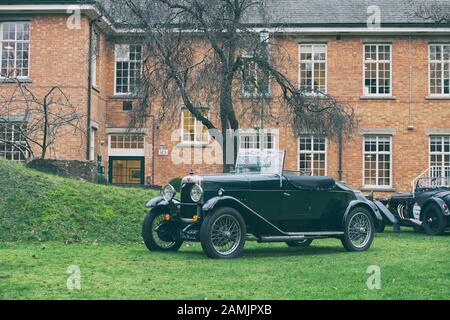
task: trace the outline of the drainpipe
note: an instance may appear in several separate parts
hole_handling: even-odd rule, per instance
[[[87,147],[86,154],[86,160],[90,160],[91,136],[91,121],[92,99],[92,64],[93,34],[93,25],[103,17],[99,15],[99,17],[89,22],[89,31],[88,66],[88,85],[87,118],[87,137],[86,142],[87,140],[86,147]]]
[[[91,137],[91,119],[92,97],[92,62],[93,30],[93,26],[96,20],[92,20],[89,24],[89,37],[88,60],[88,90],[87,113],[87,134],[86,139],[87,137],[86,152],[86,160],[90,160]]]
[[[413,70],[412,61],[412,37],[410,36],[408,37],[409,55],[408,59],[409,61],[409,100],[408,104],[409,112],[408,118],[409,116],[407,130],[411,131],[415,129],[415,126],[413,125],[412,112],[412,103],[413,105],[412,96],[412,74]]]
[[[343,137],[342,130],[340,130],[338,138],[338,171],[339,181],[343,182]]]
[[[149,117],[152,119],[152,158],[151,162],[152,178],[152,185],[155,185],[155,144],[155,134],[157,127],[157,123],[155,122],[155,118],[153,115]]]

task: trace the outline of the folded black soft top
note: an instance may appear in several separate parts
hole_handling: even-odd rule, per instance
[[[288,181],[297,188],[302,189],[313,190],[322,189],[329,189],[333,188],[336,184],[336,182],[333,178],[329,177],[321,177],[307,176],[303,176],[285,175]]]

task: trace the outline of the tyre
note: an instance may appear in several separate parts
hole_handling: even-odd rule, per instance
[[[183,241],[175,238],[174,234],[170,232],[166,229],[158,228],[164,223],[166,223],[163,213],[159,213],[152,211],[146,215],[143,225],[143,232],[142,232],[145,245],[151,251],[178,251],[182,245]]]
[[[303,239],[305,240],[298,241],[294,241],[286,242],[286,243],[289,247],[293,247],[302,248],[308,247],[312,244],[313,240],[314,239]]]
[[[426,207],[423,216],[423,226],[426,233],[433,236],[440,235],[444,234],[446,227],[446,223],[445,218],[442,213],[439,207],[435,204],[431,204]]]
[[[342,239],[342,243],[344,247],[347,251],[354,252],[360,252],[365,251],[369,249],[374,239],[375,229],[372,214],[366,209],[361,207],[357,207],[350,211],[346,219],[344,229],[344,235]]]
[[[230,259],[238,257],[242,252],[245,244],[246,228],[245,221],[237,210],[227,207],[217,209],[213,214],[206,217],[202,225],[200,232],[200,239],[203,250],[208,257],[215,259]]]

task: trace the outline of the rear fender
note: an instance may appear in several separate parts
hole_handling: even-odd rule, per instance
[[[380,213],[378,208],[373,202],[369,201],[358,200],[354,200],[349,203],[349,204],[344,214],[342,223],[344,227],[348,216],[351,211],[352,210],[357,207],[363,207],[367,209],[371,213],[374,220],[375,226],[377,229],[383,221],[383,219],[381,213]]]
[[[203,205],[202,210],[205,217],[210,214],[220,207],[231,207],[237,210],[242,216],[247,225],[254,229],[256,233],[264,234],[277,235],[285,235],[287,234],[277,227],[262,216],[239,200],[233,197],[229,196],[219,196],[213,198],[209,200]]]
[[[442,214],[442,215],[447,216],[449,215],[448,210],[448,208],[446,213],[446,204],[444,200],[440,198],[432,197],[426,201],[422,207],[420,216],[420,220],[423,221],[423,217],[425,210],[428,206],[432,204],[436,204],[440,210]]]

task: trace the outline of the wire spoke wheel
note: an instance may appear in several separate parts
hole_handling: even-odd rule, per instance
[[[158,215],[153,221],[151,226],[151,230],[153,238],[156,244],[163,249],[168,249],[174,246],[177,243],[174,241],[166,241],[160,236],[160,232],[163,232],[157,229],[165,222],[164,215]]]
[[[366,246],[370,240],[372,232],[372,227],[369,219],[367,215],[363,213],[356,213],[349,222],[348,227],[348,236],[353,245],[358,248],[362,248]]]
[[[211,235],[211,241],[215,250],[222,255],[226,256],[231,254],[238,248],[241,241],[242,235],[242,231],[240,225],[238,221],[234,216],[230,215],[222,215],[216,219],[212,226]]]

